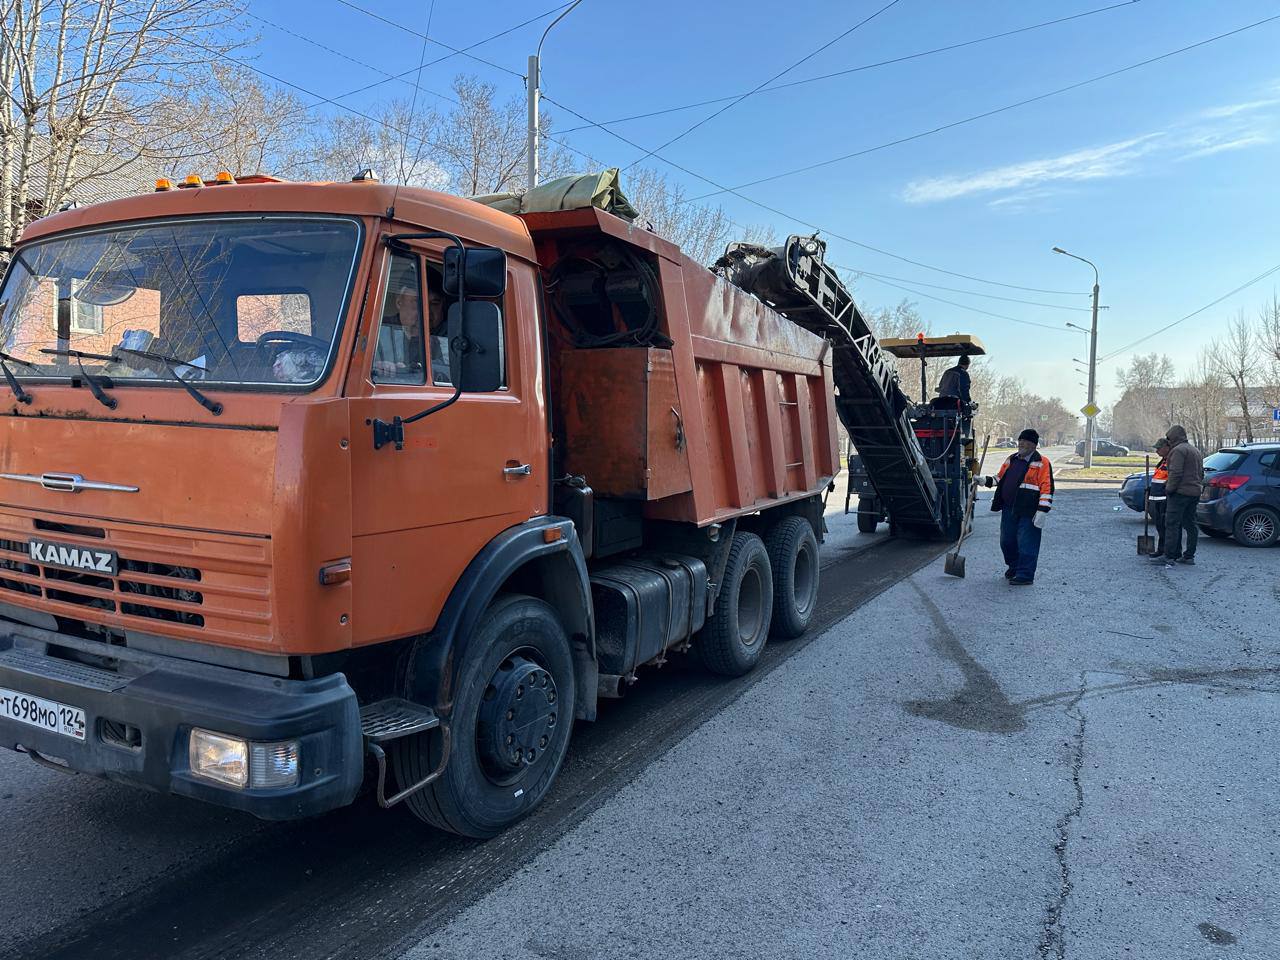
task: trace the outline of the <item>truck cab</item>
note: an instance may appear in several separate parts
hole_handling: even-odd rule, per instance
[[[352,802],[370,768],[383,806],[406,800],[424,820],[458,833],[489,837],[526,813],[545,795],[563,758],[574,719],[594,719],[598,696],[617,695],[640,667],[712,626],[710,665],[729,674],[751,668],[776,618],[770,559],[809,571],[788,595],[792,613],[816,597],[820,494],[834,472],[834,419],[824,342],[750,301],[787,352],[776,375],[767,350],[729,359],[730,319],[698,304],[749,299],[683,259],[675,247],[600,211],[535,237],[527,221],[460,198],[369,181],[313,185],[226,177],[57,214],[33,223],[11,255],[0,297],[0,434],[0,743],[40,762],[283,819],[311,815]],[[584,242],[643,261],[652,331],[581,359],[569,327],[549,328],[550,260],[584,256]],[[654,426],[606,440],[641,464],[643,488],[598,497],[570,461],[589,462],[608,488],[619,459],[586,439],[594,414],[568,381],[639,398],[616,417],[653,416]],[[757,418],[750,368],[783,405]],[[751,448],[745,429],[766,431],[773,464],[752,465]],[[625,313],[635,288],[620,284],[603,293],[604,310]],[[554,278],[568,289],[572,268]]]

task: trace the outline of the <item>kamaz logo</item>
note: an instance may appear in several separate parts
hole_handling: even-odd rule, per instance
[[[31,539],[29,543],[29,557],[34,561],[41,564],[88,572],[100,573],[114,576],[118,570],[118,555],[113,551],[107,551]]]

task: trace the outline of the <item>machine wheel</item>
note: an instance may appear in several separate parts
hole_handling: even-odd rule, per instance
[[[730,676],[739,676],[748,672],[757,664],[767,639],[773,607],[773,586],[769,555],[762,540],[753,533],[738,532],[734,535],[720,589],[713,613],[697,636],[696,647],[703,663],[711,671]]]
[[[1233,526],[1235,539],[1244,546],[1253,547],[1264,547],[1272,545],[1277,541],[1279,521],[1275,512],[1263,507],[1249,507],[1237,512]]]
[[[496,835],[531,812],[549,791],[567,751],[574,718],[574,672],[571,645],[553,609],[542,601],[525,595],[507,594],[496,599],[485,614],[462,655],[456,679],[454,708],[449,721],[453,747],[441,778],[404,801],[414,814],[430,825],[460,835],[483,839]],[[401,789],[426,777],[440,763],[438,737],[426,733],[395,742],[394,767]]]
[[[773,598],[770,637],[782,639],[792,639],[801,636],[807,628],[816,607],[819,582],[818,543],[811,524],[800,516],[790,516],[779,521],[767,531],[765,542],[773,578]]]
[[[860,506],[857,515],[857,525],[860,532],[865,533],[875,533],[879,522],[879,517],[875,512],[868,510],[863,510]]]

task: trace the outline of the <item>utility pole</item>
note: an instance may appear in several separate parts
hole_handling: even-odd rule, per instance
[[[583,1],[576,0],[573,4],[566,9],[548,25],[541,38],[535,53],[528,58],[527,95],[527,189],[532,190],[537,186],[539,178],[539,137],[540,67],[541,50],[549,31]]]
[[[1097,327],[1100,287],[1097,266],[1085,258],[1070,253],[1059,247],[1054,246],[1053,252],[1071,257],[1086,263],[1095,271],[1095,281],[1092,291],[1092,319],[1090,333],[1090,342],[1087,396],[1087,403],[1084,409],[1086,417],[1086,429],[1084,459],[1084,467],[1087,469],[1092,466],[1095,417],[1099,411],[1095,402],[1097,350]]]

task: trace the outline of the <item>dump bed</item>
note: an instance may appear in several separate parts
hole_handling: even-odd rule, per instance
[[[837,470],[837,441],[830,345],[682,254],[676,246],[601,209],[584,208],[522,215],[531,232],[548,291],[552,414],[557,438],[556,473],[583,476],[598,497],[642,502],[645,517],[706,525],[822,492]]]

